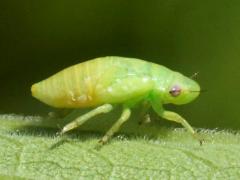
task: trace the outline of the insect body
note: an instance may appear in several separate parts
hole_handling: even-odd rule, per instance
[[[171,103],[176,104],[183,104],[188,103],[193,100],[199,95],[200,89],[199,85],[193,80],[163,66],[145,61],[133,58],[113,57],[101,57],[78,64],[65,69],[47,79],[33,85],[31,89],[33,96],[46,104],[59,108],[75,108],[96,107],[95,109],[79,117],[65,126],[61,132],[62,134],[81,125],[92,117],[102,113],[110,112],[113,108],[114,104],[123,104],[123,111],[120,117],[100,141],[101,143],[105,143],[120,127],[130,116],[131,112],[131,108],[140,103],[147,102],[160,117],[180,123],[195,136],[197,135],[190,125],[181,116],[174,112],[168,111],[163,108],[163,104]]]

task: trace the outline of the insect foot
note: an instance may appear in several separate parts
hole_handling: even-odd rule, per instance
[[[146,116],[145,114],[143,118],[142,116],[142,118],[139,122],[138,124],[140,125],[147,124],[151,122],[151,119],[150,114],[146,114]]]
[[[63,136],[64,133],[66,133],[62,130],[56,133],[57,138],[58,137]]]
[[[106,134],[105,136],[97,142],[101,145],[102,145],[106,144],[109,138]]]
[[[198,134],[199,133],[194,132],[193,137],[197,139],[199,142],[201,147],[203,144],[204,141],[205,143],[205,139]]]

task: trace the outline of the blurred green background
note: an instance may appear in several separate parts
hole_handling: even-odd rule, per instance
[[[195,101],[187,105],[169,108],[181,113],[194,127],[240,129],[239,107],[240,73],[240,0],[222,0],[202,1],[178,0],[118,1],[104,0],[100,1],[94,0],[90,1],[84,0],[33,1],[29,0],[19,1],[12,1],[2,0],[0,4],[0,91],[1,95],[0,113],[35,114],[46,114],[50,108],[32,98],[30,92],[30,85],[43,79],[70,65],[99,56],[114,55],[140,58],[161,64],[189,76],[196,72],[200,72],[198,80],[202,88],[208,90]]]

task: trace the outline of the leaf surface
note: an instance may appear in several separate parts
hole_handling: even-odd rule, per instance
[[[99,138],[104,134],[88,131],[77,131],[68,134],[62,137],[55,137],[56,129],[37,126],[44,119],[40,117],[26,117],[11,115],[0,115],[0,179],[18,179],[25,178],[32,179],[36,178],[41,179],[124,179],[197,179],[240,179],[240,136],[238,132],[233,132],[206,130],[200,130],[206,141],[202,146],[186,132],[182,128],[170,129],[162,128],[155,124],[154,126],[146,125],[145,129],[141,127],[139,128],[142,133],[125,131],[126,133],[114,137],[111,142],[100,148],[95,148]],[[150,133],[155,131],[154,136]]]

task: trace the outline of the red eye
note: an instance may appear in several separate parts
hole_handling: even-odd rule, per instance
[[[175,85],[176,86],[173,86],[171,90],[168,92],[174,97],[175,97],[179,96],[181,92],[181,88],[179,86]]]

